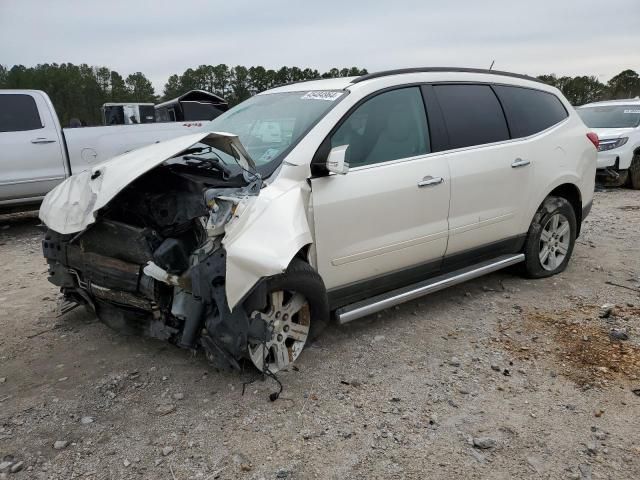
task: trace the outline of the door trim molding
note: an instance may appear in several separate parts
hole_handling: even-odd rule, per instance
[[[354,262],[389,253],[392,253],[407,248],[427,243],[443,238],[447,237],[448,233],[447,230],[443,231],[416,238],[383,246],[370,250],[341,257],[331,260],[331,264],[334,266],[338,266]]]
[[[5,186],[21,184],[34,183],[49,181],[64,180],[66,176],[54,176],[50,177],[42,177],[34,179],[16,180],[0,182],[0,186]]]

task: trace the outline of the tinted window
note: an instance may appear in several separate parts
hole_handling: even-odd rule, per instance
[[[485,85],[435,85],[434,89],[443,113],[444,120],[448,131],[450,148],[458,148],[495,142],[509,139],[509,133],[502,109],[495,95],[490,87]]]
[[[427,123],[423,101],[419,88],[411,87],[382,93],[368,100],[357,108],[338,129],[331,138],[331,147],[348,145],[346,157],[351,167],[366,165],[415,156],[428,153],[430,149]]]
[[[31,130],[42,128],[42,124],[37,109],[34,99],[30,95],[16,94],[0,94],[0,132],[22,131]]]
[[[560,122],[568,116],[567,112],[561,102],[554,94],[526,88],[503,86],[494,86],[495,90],[503,106],[509,125],[512,137],[516,138],[528,136],[544,130]]]

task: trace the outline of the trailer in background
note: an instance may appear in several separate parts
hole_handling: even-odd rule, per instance
[[[102,113],[103,125],[128,125],[144,123],[155,123],[155,111],[153,103],[105,103],[102,107]]]
[[[212,93],[201,90],[192,90],[174,99],[155,105],[155,116],[156,122],[172,122],[179,121],[212,120],[220,115],[229,109],[229,105],[227,101],[221,97]]]

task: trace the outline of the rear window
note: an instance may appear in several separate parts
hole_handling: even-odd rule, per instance
[[[496,96],[490,87],[486,85],[435,85],[434,89],[439,103],[441,107],[446,127],[448,132],[450,148],[458,148],[491,143],[509,139],[509,133],[503,112]]]
[[[35,101],[31,96],[22,94],[0,94],[0,132],[4,132],[25,131],[43,128],[39,115]]]
[[[538,133],[564,120],[569,115],[559,99],[554,94],[528,88],[505,86],[493,86],[504,109],[512,136],[514,138],[524,137]]]
[[[578,108],[577,111],[585,124],[591,128],[637,128],[640,124],[640,105],[614,105]]]

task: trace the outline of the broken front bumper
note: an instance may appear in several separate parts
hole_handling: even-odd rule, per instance
[[[232,310],[228,306],[225,293],[226,252],[222,247],[196,250],[192,256],[195,261],[180,277],[179,285],[170,285],[146,274],[145,269],[158,255],[149,247],[155,239],[152,232],[114,222],[102,222],[80,235],[61,235],[49,230],[42,241],[43,251],[49,265],[49,281],[60,287],[67,300],[86,305],[106,324],[124,334],[141,335],[170,341],[181,348],[202,349],[217,366],[232,366],[239,368],[238,360],[246,355],[248,342],[263,342],[271,336],[264,322],[258,317],[252,319],[249,314],[264,307],[257,299],[264,298],[258,286],[244,302]]]

